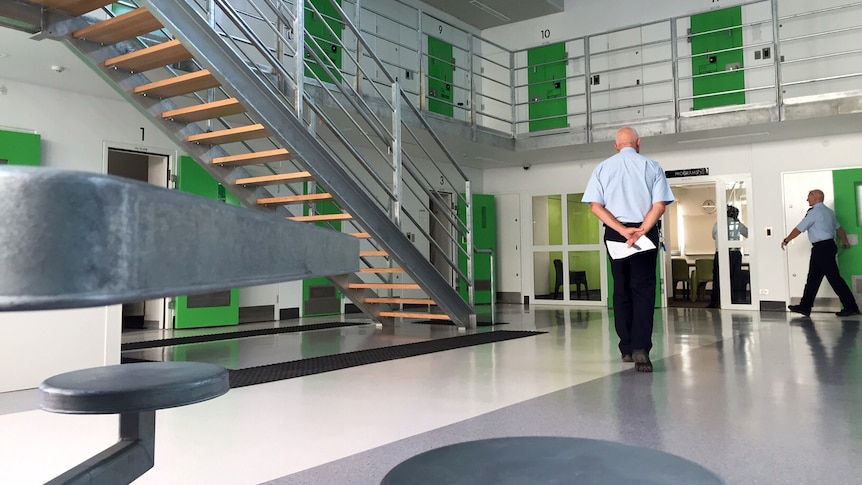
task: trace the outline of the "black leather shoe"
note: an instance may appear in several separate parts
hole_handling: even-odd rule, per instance
[[[855,309],[846,309],[846,308],[836,313],[835,312],[836,316],[842,317],[856,315],[860,314],[859,308]]]
[[[633,362],[633,359],[631,354],[623,354],[621,358],[622,362],[630,363]]]
[[[638,372],[653,372],[653,367],[647,353],[643,350],[636,350],[632,352],[632,357],[635,363],[635,370]]]
[[[800,305],[789,305],[788,308],[791,312],[797,313],[801,314],[805,316],[810,316],[811,310],[807,308],[805,308]]]

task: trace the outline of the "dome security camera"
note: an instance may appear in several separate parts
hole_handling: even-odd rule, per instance
[[[522,167],[525,171],[530,169],[531,167],[531,165],[525,165]]]

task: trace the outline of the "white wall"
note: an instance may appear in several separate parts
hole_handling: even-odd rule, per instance
[[[788,301],[787,277],[785,255],[779,248],[780,241],[793,227],[785,227],[781,174],[787,172],[857,167],[862,165],[858,159],[858,147],[862,140],[862,135],[842,135],[828,137],[806,138],[698,150],[662,151],[650,149],[649,138],[643,141],[643,154],[656,160],[667,170],[700,167],[709,167],[711,175],[752,174],[752,185],[748,193],[749,206],[750,236],[757,259],[752,265],[753,291],[768,290],[768,296],[762,296],[763,300]],[[484,173],[485,193],[511,193],[511,180],[517,179],[521,192],[522,217],[528,220],[532,197],[536,195],[564,194],[583,191],[593,169],[602,159],[597,158],[590,161],[534,165],[528,172],[519,167],[489,170]],[[523,264],[522,273],[527,281],[532,271],[531,246],[525,246],[520,262],[500,261],[501,271],[512,265]],[[765,227],[774,227],[775,235],[768,239],[765,234]],[[531,294],[529,286],[523,285],[523,294]],[[709,178],[690,178],[692,183]],[[498,223],[503,225],[507,219],[499,218]],[[529,225],[522,225],[522,230],[529,231]],[[797,194],[803,200],[807,194]]]
[[[0,375],[0,393],[37,387],[43,380],[54,375],[80,369],[116,364],[120,362],[121,305],[70,310],[27,312],[0,312],[0,332],[5,336],[0,341],[0,365],[4,370]]]

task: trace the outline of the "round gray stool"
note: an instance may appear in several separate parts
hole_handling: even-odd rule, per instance
[[[48,378],[39,386],[40,408],[50,412],[70,414],[119,414],[119,442],[52,480],[48,484],[129,484],[154,465],[155,410],[187,405],[211,399],[226,393],[229,389],[228,371],[218,365],[190,362],[148,362],[100,367],[69,372]]]
[[[589,439],[561,437],[507,437],[466,442],[445,446],[422,453],[404,461],[392,469],[382,480],[381,485],[481,485],[485,484],[506,485],[562,484],[601,485],[620,483],[658,484],[664,485],[701,484],[718,485],[724,483],[719,477],[704,467],[675,455],[647,448],[631,446],[613,442]]]

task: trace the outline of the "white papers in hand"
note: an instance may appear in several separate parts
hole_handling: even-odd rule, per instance
[[[626,258],[634,254],[656,248],[655,244],[650,239],[645,236],[641,236],[632,247],[628,247],[625,242],[608,241],[607,244],[609,254],[612,259],[616,260]]]

